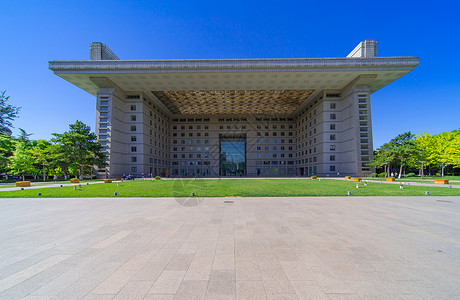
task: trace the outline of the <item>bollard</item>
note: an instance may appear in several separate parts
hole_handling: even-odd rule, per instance
[[[60,187],[63,187],[63,185],[60,185]]]
[[[89,183],[86,183],[86,185],[89,185]]]
[[[408,187],[410,184],[411,183],[407,183]]]
[[[359,188],[359,185],[356,185],[356,188]]]
[[[347,194],[349,197],[351,195],[351,191],[348,191]]]
[[[450,188],[452,188],[452,185],[447,186]]]
[[[195,196],[195,193],[193,192],[192,191],[191,196]]]
[[[79,188],[81,188],[81,185],[79,185]]]
[[[73,189],[76,190],[76,186],[75,185]]]
[[[117,186],[119,186],[119,183],[117,183]]]
[[[321,181],[321,179],[318,180]]]
[[[117,196],[117,192],[114,192],[114,196]]]
[[[380,184],[382,184],[382,181],[380,181]]]
[[[425,191],[425,195],[427,195],[428,197],[429,193],[428,191],[427,191]]]
[[[404,189],[403,185],[400,185],[400,189]]]
[[[366,183],[365,181],[364,186],[367,186],[367,182]]]
[[[39,193],[38,192],[37,196],[41,196],[43,194]]]
[[[21,190],[24,190],[23,186],[22,188],[21,186]]]

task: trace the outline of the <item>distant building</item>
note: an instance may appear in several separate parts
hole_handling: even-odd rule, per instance
[[[373,158],[371,107],[370,95],[374,92],[413,70],[420,63],[417,57],[376,57],[376,41],[364,40],[345,58],[226,59],[176,60],[120,60],[105,44],[95,43],[90,44],[90,61],[51,61],[48,66],[55,74],[90,93],[96,97],[96,133],[108,156],[107,167],[97,171],[104,177],[107,171],[112,177],[128,174],[138,175],[147,174],[176,177],[213,176],[305,176],[309,175],[328,176],[344,175],[365,176],[372,171],[366,164]]]

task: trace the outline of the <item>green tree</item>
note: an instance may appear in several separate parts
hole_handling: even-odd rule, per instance
[[[70,130],[62,134],[52,133],[56,137],[51,140],[64,148],[60,149],[65,151],[71,156],[74,167],[75,178],[77,177],[79,172],[80,178],[82,178],[84,167],[96,165],[100,167],[104,166],[104,162],[105,156],[102,152],[102,147],[96,140],[96,135],[90,131],[90,127],[86,125],[82,122],[77,120],[74,124],[69,125]]]
[[[426,133],[419,134],[415,139],[415,142],[420,151],[423,155],[424,159],[431,165],[440,168],[442,177],[445,175],[445,168],[448,166],[456,167],[460,166],[460,134],[459,129],[451,132],[445,132],[435,135],[430,135]]]
[[[0,94],[0,133],[9,133],[10,131],[10,127],[12,127],[12,122],[17,116],[19,112],[20,108],[12,105],[8,104],[7,103],[10,97],[9,96],[5,96],[6,91],[1,91]]]
[[[51,146],[52,146],[51,142],[50,142],[46,140],[37,140],[31,142],[31,150],[30,150],[35,162],[34,165],[37,170],[42,169],[43,173],[43,181],[47,180],[46,179],[46,170],[51,168],[50,167],[50,162],[52,158],[51,155]]]
[[[5,134],[0,134],[0,173],[5,173],[8,171],[9,157],[13,155],[14,149],[13,139],[9,136]]]
[[[20,133],[17,139],[27,145],[30,141],[30,136],[34,134],[30,133],[27,133],[25,129],[19,128]]]
[[[399,173],[398,178],[401,178],[401,174],[402,174],[406,159],[412,157],[416,154],[418,150],[414,140],[415,135],[409,131],[398,135],[398,136],[390,141],[391,146],[392,144],[391,150],[394,154],[394,158],[399,161],[400,165],[400,169]]]
[[[13,154],[9,159],[9,163],[8,167],[16,174],[22,174],[23,180],[24,180],[25,173],[36,173],[37,171],[36,167],[34,166],[35,160],[30,150],[24,143],[16,141],[15,144],[15,148]]]
[[[390,172],[391,163],[395,160],[396,154],[394,150],[394,145],[390,143],[386,143],[376,150],[374,154],[374,158],[368,165],[372,167],[381,168],[379,167],[384,167],[385,177],[388,177]]]

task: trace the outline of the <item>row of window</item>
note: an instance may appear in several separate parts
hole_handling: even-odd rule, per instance
[[[191,118],[185,119],[187,118],[182,118],[180,119],[176,118],[171,120],[173,121],[171,122],[210,122],[210,119],[208,118]]]
[[[194,150],[199,151],[203,150],[205,151],[209,151],[209,147],[206,146],[206,147],[197,146],[196,148],[192,146],[187,148],[182,146],[180,151],[196,151]],[[178,147],[173,147],[172,150],[174,151],[178,151]]]
[[[282,158],[286,157],[286,154],[284,153],[274,153],[270,155],[271,154],[265,153],[264,156],[266,158],[270,158],[270,156],[273,158],[277,158],[278,156]],[[292,153],[288,153],[287,157],[292,158],[293,156],[293,154]],[[257,158],[262,158],[262,154],[257,153]]]
[[[272,133],[271,135],[274,136],[278,136],[278,132],[271,132]],[[286,136],[286,133],[284,132],[279,132],[280,136]],[[270,136],[270,134],[270,132],[264,132],[264,136]],[[257,137],[258,136],[262,136],[262,133],[260,132],[256,132]],[[288,132],[287,136],[293,136],[293,132]]]
[[[269,160],[267,161],[256,161],[256,165],[293,165],[294,163],[294,161],[285,161]]]

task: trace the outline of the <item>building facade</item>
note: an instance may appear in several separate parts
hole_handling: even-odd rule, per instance
[[[105,44],[95,43],[90,44],[90,61],[49,61],[49,68],[57,75],[96,96],[96,133],[107,155],[107,167],[97,170],[100,176],[118,177],[125,173],[140,176],[149,174],[174,177],[258,176],[335,176],[339,175],[366,176],[372,172],[367,163],[373,159],[371,104],[370,94],[413,70],[420,63],[417,57],[376,57],[376,43],[373,39],[361,42],[346,58],[256,59],[189,60],[120,60]]]

